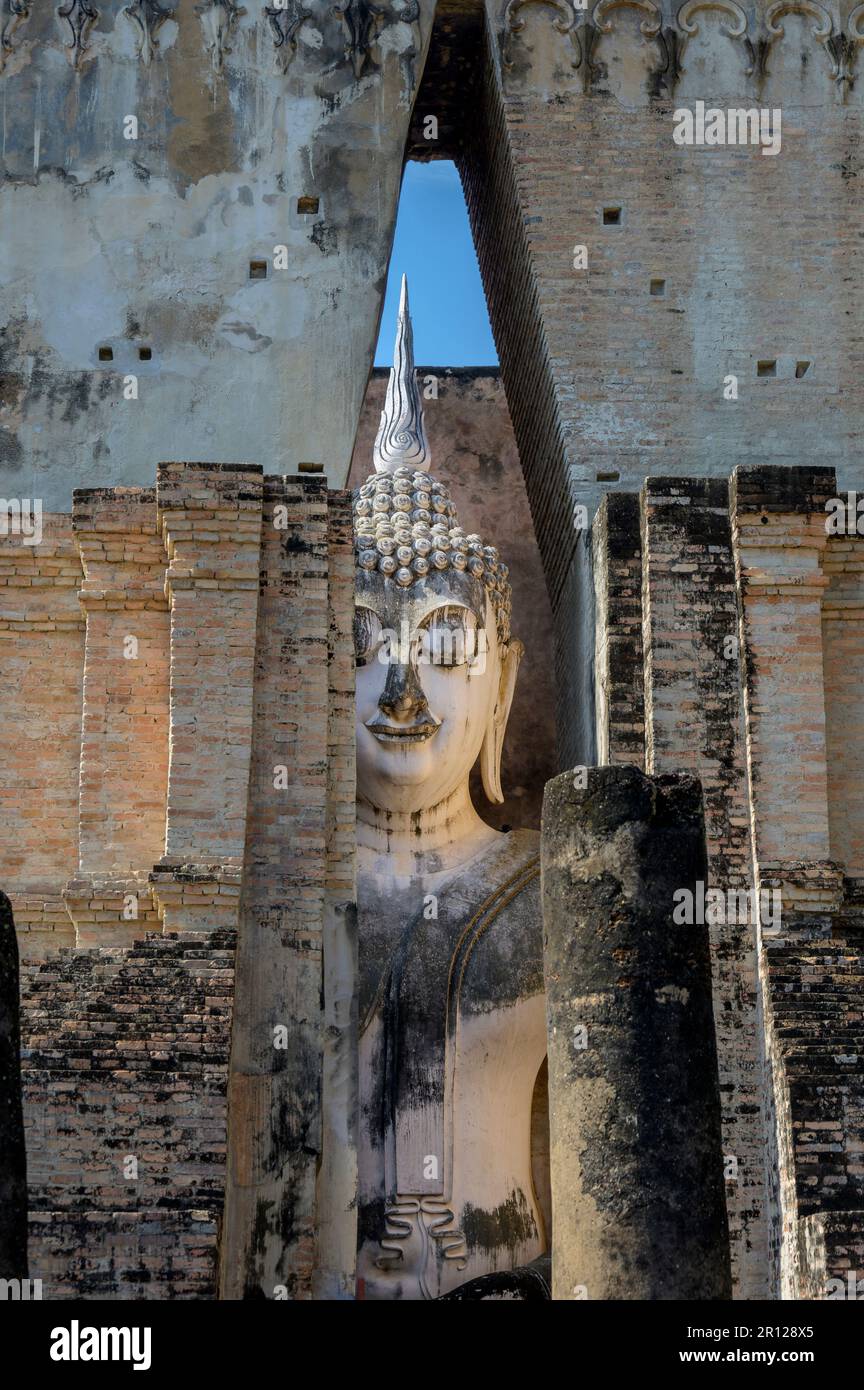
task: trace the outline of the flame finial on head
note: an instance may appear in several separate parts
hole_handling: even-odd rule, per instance
[[[393,473],[402,466],[428,470],[431,456],[425,432],[422,404],[416,382],[413,349],[413,334],[408,301],[407,278],[403,274],[393,364],[390,373],[385,402],[373,451],[374,466],[377,473]]]
[[[406,281],[403,275],[396,344],[386,400],[374,448],[375,471],[356,491],[352,502],[357,569],[379,574],[405,589],[440,570],[465,572],[482,582],[490,596],[495,612],[499,639],[507,647],[510,643],[511,592],[507,566],[502,563],[496,547],[484,545],[479,535],[463,533],[447,486],[429,474],[430,453],[425,435],[422,407],[414,375],[413,346]]]

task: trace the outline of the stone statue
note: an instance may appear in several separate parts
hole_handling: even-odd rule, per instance
[[[360,990],[359,1276],[365,1298],[432,1299],[479,1278],[527,1266],[546,1251],[542,1162],[532,1151],[532,1107],[537,1131],[546,1043],[537,832],[501,834],[485,824],[469,799],[469,774],[479,755],[486,796],[502,801],[499,764],[523,644],[511,638],[508,572],[495,549],[461,530],[447,488],[432,477],[414,366],[406,284],[403,279],[395,356],[374,453],[375,472],[355,495],[359,954]]]

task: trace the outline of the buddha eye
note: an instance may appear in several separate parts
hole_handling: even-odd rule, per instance
[[[365,607],[357,607],[354,614],[353,628],[355,663],[358,668],[365,666],[374,656],[382,638],[382,625],[378,616],[373,610]]]
[[[436,610],[424,620],[420,630],[421,652],[420,660],[436,666],[453,667],[469,664],[475,659],[482,644],[479,638],[482,634],[476,615],[469,609],[453,605],[447,605]]]

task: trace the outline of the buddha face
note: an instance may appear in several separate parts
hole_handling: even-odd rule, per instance
[[[381,573],[357,571],[355,622],[357,773],[358,793],[378,809],[409,813],[428,810],[449,796],[466,781],[487,737],[495,747],[497,728],[504,729],[513,683],[501,680],[510,649],[500,649],[492,605],[481,582],[469,574],[450,569],[429,574],[422,582],[402,588]]]

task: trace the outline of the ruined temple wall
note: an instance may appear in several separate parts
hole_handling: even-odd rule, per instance
[[[732,5],[686,6],[680,15],[653,4],[597,5],[561,34],[553,6],[487,7],[489,104],[501,111],[507,193],[519,203],[512,211],[499,193],[496,221],[520,221],[524,247],[499,246],[496,259],[505,287],[489,295],[503,363],[511,360],[530,308],[542,323],[542,342],[574,497],[595,504],[606,487],[635,488],[649,474],[728,475],[729,462],[803,463],[816,454],[842,471],[854,466],[855,426],[861,408],[859,318],[853,267],[860,252],[861,211],[855,188],[864,88],[858,80],[837,81],[817,17],[790,11],[770,34],[758,4],[736,40],[727,31],[745,19]],[[719,106],[779,108],[782,113],[780,153],[765,157],[758,146],[681,146],[673,142],[673,111],[699,99]],[[491,238],[491,218],[480,224],[479,158],[468,176],[479,242]],[[764,37],[764,71],[753,71],[745,41]],[[843,31],[850,6],[825,9],[826,30]],[[724,377],[738,376],[738,400],[724,400]],[[585,269],[573,267],[578,245],[587,251]],[[492,245],[480,262],[494,276]],[[800,198],[801,188],[819,190],[816,198]],[[522,380],[512,390],[528,395],[530,384]]]
[[[47,520],[38,547],[5,536],[0,561],[14,583],[5,628],[9,709],[27,698],[27,732],[40,732],[50,757],[24,768],[11,743],[3,784],[10,825],[0,876],[21,916],[26,1110],[31,1177],[33,1269],[51,1297],[214,1297],[226,1190],[238,1296],[251,1286],[275,1297],[277,1284],[307,1298],[319,1274],[350,1280],[355,1244],[351,1180],[350,1083],[342,1059],[352,1023],[339,1010],[351,996],[354,875],[353,543],[348,493],[328,491],[324,476],[263,477],[260,468],[161,464],[155,488],[78,491],[73,518]],[[267,1178],[277,1187],[267,1279],[245,1255],[264,1242],[258,1203]],[[54,835],[58,788],[69,810],[65,841]],[[326,1210],[329,1236],[322,1247],[316,1237]],[[233,960],[240,935],[236,1010]],[[14,833],[19,810],[28,835]]]
[[[646,476],[726,477],[737,463],[805,464],[816,456],[836,466],[841,487],[862,479],[855,443],[861,407],[860,277],[855,277],[862,223],[856,190],[864,90],[854,63],[861,40],[849,19],[853,6],[785,8],[781,23],[770,29],[763,4],[745,12],[736,5],[598,4],[583,12],[560,6],[507,5],[486,0],[486,76],[462,167],[474,234],[556,621],[559,743],[571,760],[588,761],[590,749],[577,714],[584,702],[582,673],[594,645],[588,621],[574,622],[584,575],[572,504],[585,504],[589,518],[606,490],[637,490]],[[720,107],[780,109],[781,152],[766,157],[757,146],[686,146],[673,142],[673,112],[701,100]]]
[[[604,750],[603,762],[641,764],[651,775],[687,771],[700,777],[704,802],[709,887],[748,890],[752,882],[745,758],[742,745],[741,682],[737,646],[737,605],[726,480],[648,478],[639,496],[624,494],[606,496],[595,520],[592,539],[597,597],[598,748]],[[757,1006],[756,925],[747,915],[743,921],[708,922],[733,1284],[738,1298],[765,1297],[767,1290],[766,1176],[764,1158],[766,1126]]]
[[[267,459],[275,471],[294,472],[301,460],[320,460],[336,485],[344,482],[377,334],[412,103],[424,61],[435,4],[397,0],[360,24],[328,5],[305,12],[295,32],[288,9],[183,0],[167,5],[81,5],[76,1],[65,18],[54,5],[22,7],[7,21],[0,63],[2,173],[0,271],[0,496],[40,497],[46,510],[69,512],[73,486],[150,485],[155,458]]]
[[[727,1206],[738,1297],[826,1297],[851,1271],[861,1273],[862,1139],[860,1016],[862,906],[855,857],[859,834],[856,799],[839,800],[847,771],[835,767],[840,748],[861,738],[856,677],[864,649],[857,594],[862,536],[829,534],[827,502],[837,491],[833,469],[766,467],[738,468],[730,481],[649,477],[637,503],[642,538],[637,548],[633,497],[606,498],[595,522],[592,539],[597,574],[598,630],[617,642],[602,669],[598,743],[613,762],[632,759],[627,708],[634,708],[633,569],[640,570],[646,765],[650,771],[689,768],[703,781],[711,887],[756,887],[780,894],[758,913],[709,922],[726,1162],[737,1160],[727,1179]]]

